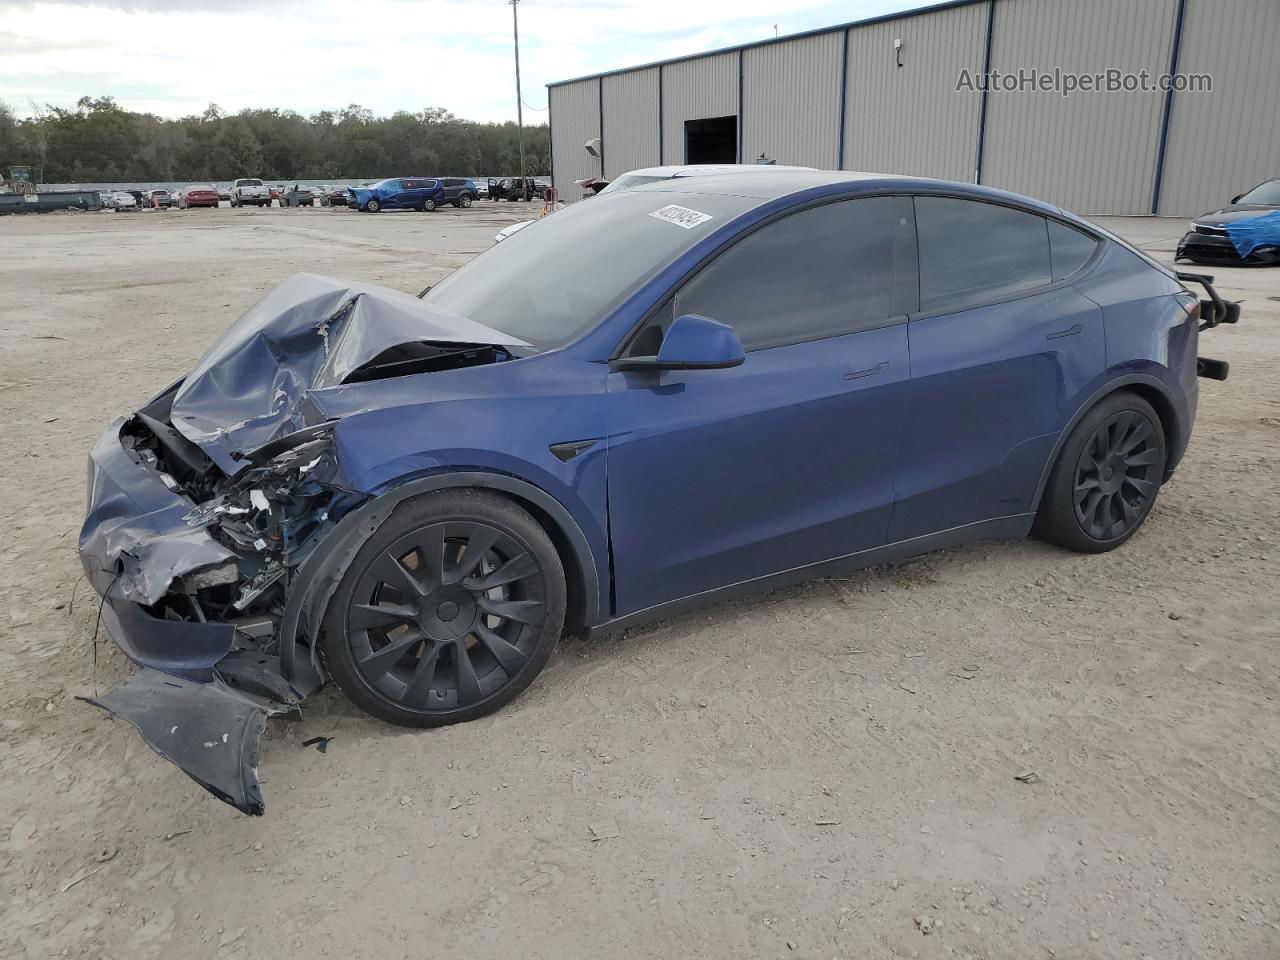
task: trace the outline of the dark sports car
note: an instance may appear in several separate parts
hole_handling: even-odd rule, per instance
[[[1274,243],[1265,240],[1252,248],[1247,255],[1242,257],[1229,232],[1230,226],[1280,211],[1280,178],[1266,181],[1246,193],[1234,198],[1230,204],[1215,211],[1196,217],[1177,247],[1176,258],[1207,264],[1234,265],[1250,264],[1259,265],[1280,263],[1280,231]]]
[[[330,681],[370,715],[423,728],[474,719],[502,707],[535,680],[562,634],[615,630],[715,601],[978,540],[1038,535],[1067,549],[1093,554],[1121,546],[1140,528],[1189,445],[1202,376],[1224,380],[1227,364],[1198,356],[1199,331],[1239,316],[1204,277],[1176,273],[1109,233],[1043,202],[968,184],[840,172],[801,171],[664,180],[571,206],[494,246],[423,295],[299,274],[253,305],[179,381],[110,426],[90,452],[88,511],[78,542],[86,576],[102,596],[101,623],[139,669],[130,682],[94,701],[133,723],[152,746],[229,804],[261,814],[257,745],[269,715],[289,711]]]

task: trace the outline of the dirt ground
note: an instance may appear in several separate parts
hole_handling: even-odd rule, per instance
[[[84,503],[85,452],[106,424],[181,374],[225,327],[270,286],[297,270],[375,281],[414,292],[487,246],[512,209],[484,203],[469,211],[368,215],[319,209],[26,216],[0,219],[0,531],[0,956],[122,958],[483,957],[562,958],[1264,958],[1280,956],[1280,473],[1280,270],[1216,269],[1224,293],[1245,300],[1241,325],[1205,334],[1202,352],[1232,362],[1228,383],[1205,382],[1191,450],[1140,534],[1108,556],[1076,556],[1043,544],[981,545],[843,579],[822,581],[591,642],[567,640],[529,692],[495,716],[445,730],[412,733],[367,718],[332,690],[315,697],[299,722],[272,721],[262,750],[267,816],[250,819],[217,802],[147,748],[132,728],[75,698],[119,684],[130,665],[104,636],[93,646],[97,598],[81,581],[75,546]],[[1168,260],[1185,223],[1168,219],[1105,221]],[[325,754],[301,744],[312,736],[334,737]]]

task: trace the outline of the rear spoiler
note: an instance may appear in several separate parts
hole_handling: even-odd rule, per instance
[[[1215,278],[1207,275],[1182,272],[1178,272],[1174,275],[1180,282],[1200,284],[1208,294],[1210,299],[1200,301],[1201,330],[1212,328],[1222,323],[1237,323],[1240,315],[1240,304],[1224,301],[1213,286]]]

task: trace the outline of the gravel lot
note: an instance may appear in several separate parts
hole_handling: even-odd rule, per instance
[[[374,281],[415,292],[489,245],[492,233],[515,218],[514,205],[481,203],[470,211],[368,215],[323,209],[189,211],[7,217],[0,224],[0,395],[8,418],[0,434],[0,600],[0,957],[420,957],[439,951],[498,958],[709,957],[1265,958],[1280,955],[1280,627],[1280,270],[1216,270],[1224,294],[1245,300],[1241,325],[1206,333],[1202,351],[1232,362],[1228,383],[1205,382],[1191,450],[1142,531],[1119,552],[1085,558],[1036,543],[981,545],[735,603],[596,642],[566,641],[532,690],[496,716],[439,731],[409,732],[367,718],[330,690],[316,697],[300,722],[272,721],[262,750],[267,816],[250,819],[215,801],[145,746],[133,729],[75,698],[120,683],[130,666],[108,640],[93,644],[97,600],[81,579],[74,546],[84,504],[84,455],[105,424],[184,372],[221,330],[276,281],[301,270]],[[1183,221],[1107,220],[1107,225],[1169,259]],[[335,737],[325,754],[300,744],[317,735]]]

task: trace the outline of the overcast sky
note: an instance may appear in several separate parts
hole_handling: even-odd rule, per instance
[[[515,106],[510,5],[503,0],[101,0],[93,3],[0,0],[0,98],[22,117],[31,114],[31,103],[70,106],[82,95],[111,96],[126,108],[172,117],[201,112],[211,101],[231,112],[247,107],[280,107],[307,113],[359,103],[381,114],[439,105],[463,117],[484,121],[515,119]],[[852,0],[842,3],[795,0],[522,0],[520,7],[523,88],[527,120],[545,119],[547,82],[774,36],[805,30],[922,5],[924,0]]]

